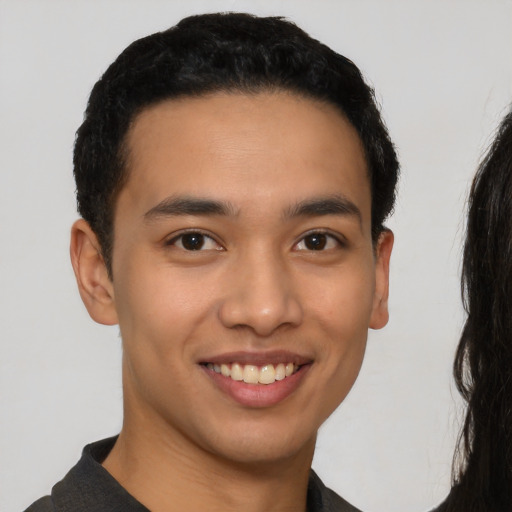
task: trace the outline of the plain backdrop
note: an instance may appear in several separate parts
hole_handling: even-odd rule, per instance
[[[444,498],[449,489],[451,459],[463,409],[452,384],[451,365],[463,317],[458,288],[465,201],[470,180],[499,120],[512,98],[512,2],[508,0],[338,0],[308,1],[166,0],[0,0],[0,511],[20,511],[51,488],[77,460],[84,444],[118,432],[121,424],[120,340],[117,329],[93,324],[80,302],[68,257],[69,228],[76,216],[71,164],[74,133],[80,123],[90,89],[108,65],[132,40],[175,24],[183,16],[194,13],[232,10],[287,16],[316,37],[356,62],[376,89],[386,122],[400,154],[403,173],[395,216],[389,223],[397,240],[392,260],[391,321],[384,330],[370,333],[366,359],[354,390],[320,432],[314,466],[325,482],[363,511],[384,512],[426,511]]]

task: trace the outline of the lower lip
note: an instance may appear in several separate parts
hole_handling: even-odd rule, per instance
[[[235,401],[243,406],[255,408],[262,408],[274,406],[284,400],[289,396],[298,388],[311,366],[311,364],[304,364],[294,374],[279,381],[269,384],[249,384],[242,381],[237,381],[209,369],[205,366],[202,367],[209,378],[211,378],[219,389]]]

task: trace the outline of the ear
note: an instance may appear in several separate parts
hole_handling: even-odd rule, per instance
[[[375,290],[371,316],[369,326],[373,329],[379,329],[384,327],[387,323],[389,318],[388,307],[389,285],[389,272],[390,258],[394,241],[394,236],[391,230],[385,229],[380,235],[377,242],[376,253],[375,282]]]
[[[92,319],[101,324],[113,325],[118,323],[117,314],[115,306],[113,284],[109,277],[105,263],[101,254],[100,245],[95,234],[85,220],[79,219],[73,225],[71,231],[70,254],[73,268],[81,297]]]

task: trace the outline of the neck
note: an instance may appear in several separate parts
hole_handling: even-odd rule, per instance
[[[262,461],[247,463],[227,461],[215,455],[190,446],[190,441],[184,438],[177,441],[148,434],[147,430],[132,431],[125,425],[116,444],[103,464],[109,473],[134,497],[153,512],[172,512],[180,510],[193,510],[263,512],[306,511],[307,487],[315,440],[313,439],[302,452],[282,460]]]
[[[157,413],[138,398],[131,386],[124,385],[124,424],[118,440],[103,464],[106,470],[135,498],[153,512],[172,512],[186,510],[201,510],[229,512],[288,512],[306,511],[307,487],[316,439],[315,435],[300,446],[279,457],[272,457],[273,450],[264,451],[260,458],[252,445],[252,452],[242,448],[234,451],[238,456],[238,461],[225,452],[226,446],[215,452],[215,446],[202,446],[191,437],[168,423]],[[241,460],[247,452],[251,454]]]

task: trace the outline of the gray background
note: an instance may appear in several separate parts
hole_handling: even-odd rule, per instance
[[[367,355],[359,380],[347,399],[321,431],[314,466],[327,483],[364,511],[403,512],[427,510],[442,499],[449,490],[451,456],[461,416],[460,403],[451,383],[451,363],[462,321],[458,282],[464,204],[470,179],[496,125],[512,97],[512,4],[510,0],[267,1],[61,0],[0,0],[0,319],[2,330],[0,345],[0,511],[20,511],[42,494],[75,463],[85,443],[119,432],[121,421],[120,342],[117,329],[93,324],[80,302],[68,257],[69,226],[76,217],[71,169],[72,144],[91,87],[106,67],[131,40],[175,24],[183,16],[197,12],[233,10],[286,15],[315,36],[355,61],[374,85],[403,166],[400,196],[391,227],[395,230],[396,244],[392,260],[391,321],[385,330],[370,333]]]

